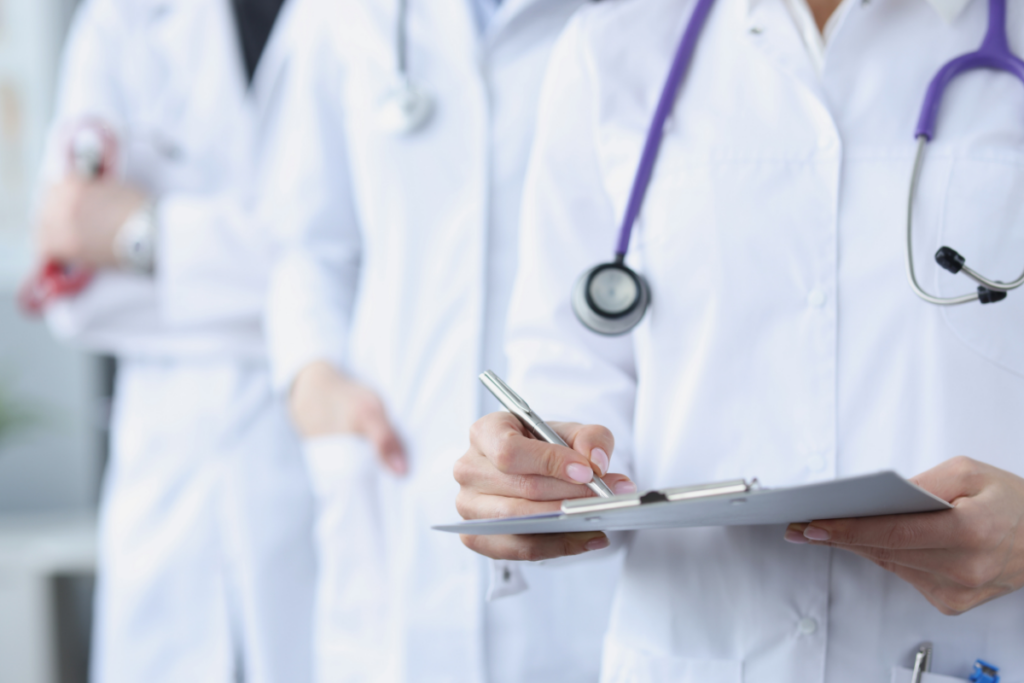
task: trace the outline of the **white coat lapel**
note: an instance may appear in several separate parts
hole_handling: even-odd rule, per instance
[[[543,11],[549,11],[554,12],[567,5],[582,5],[581,0],[503,0],[487,33],[491,37],[506,29],[520,17],[530,12]]]
[[[428,5],[435,4],[443,10],[439,12],[430,11],[433,31],[442,31],[445,38],[440,44],[448,44],[452,50],[472,59],[474,64],[478,58],[481,38],[473,8],[470,0],[410,0],[411,11],[415,17],[417,5]]]
[[[731,3],[733,11],[739,10],[741,14],[739,27],[746,33],[745,39],[751,42],[782,70],[818,94],[820,93],[820,77],[784,0],[739,0]]]
[[[152,50],[159,63],[158,71],[168,76],[156,84],[161,95],[149,121],[150,133],[160,137],[164,145],[170,144],[178,149],[177,153],[197,153],[220,146],[226,140],[235,137],[221,135],[226,128],[239,125],[247,86],[237,31],[228,0],[178,0],[171,2],[164,0],[166,8],[152,18]],[[204,14],[197,22],[195,14]]]
[[[820,120],[832,122],[833,118],[818,70],[799,32],[784,0],[723,0],[733,14],[729,18],[730,29],[746,35],[737,35],[736,38],[750,41],[772,63],[783,73],[790,77],[805,91],[818,110]]]

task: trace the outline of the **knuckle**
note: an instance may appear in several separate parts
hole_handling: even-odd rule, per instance
[[[882,569],[890,572],[895,573],[897,566],[891,559],[886,559],[881,556],[881,552],[870,556],[869,559]]]
[[[499,518],[504,518],[518,516],[520,513],[516,499],[505,497],[498,497],[498,502],[496,502],[493,516]]]
[[[614,436],[608,428],[601,425],[590,425],[589,428],[593,430],[593,437],[601,443],[606,444],[606,449],[610,455],[614,448],[615,442]]]
[[[583,552],[583,548],[578,544],[573,542],[573,540],[567,537],[564,537],[559,540],[558,548],[559,556],[569,556],[581,554]]]
[[[471,507],[467,495],[461,490],[456,496],[455,506],[457,512],[462,519],[471,519]]]
[[[540,500],[543,498],[542,491],[542,487],[539,480],[535,476],[523,475],[516,475],[510,483],[512,491],[521,498],[528,500]]]
[[[959,479],[967,479],[977,474],[979,469],[979,463],[970,457],[962,455],[958,455],[950,460],[950,465],[952,470],[953,476]]]
[[[469,434],[470,444],[477,447],[481,442],[486,429],[485,428],[485,424],[489,416],[484,417],[479,419],[472,424],[469,429]]]
[[[889,571],[895,570],[895,553],[893,550],[886,548],[876,549],[874,553],[874,559],[878,565]]]
[[[466,486],[470,484],[472,480],[473,467],[468,463],[468,453],[454,462],[453,469],[453,476],[456,482],[461,486]]]
[[[519,559],[523,561],[534,562],[570,555],[577,554],[570,539],[564,536],[558,536],[553,538],[541,539],[531,539],[520,547]]]
[[[999,567],[987,557],[978,557],[967,561],[958,566],[951,574],[951,578],[960,585],[972,589],[979,589],[989,584],[999,577]]]
[[[965,594],[959,594],[946,603],[950,611],[950,616],[955,616],[963,614],[975,607],[977,603],[973,597]]]
[[[547,556],[537,542],[529,542],[521,545],[517,554],[517,559],[521,561],[531,562],[535,562],[547,559]]]
[[[464,546],[474,552],[481,553],[481,537],[479,536],[462,534],[460,538]]]
[[[995,549],[1002,545],[1005,536],[1004,530],[999,522],[995,519],[989,517],[979,524],[975,534],[975,542],[985,549]]]
[[[939,608],[946,616],[956,616],[966,612],[976,605],[976,601],[973,592],[962,588],[950,586],[944,586],[936,590],[934,597],[941,603]]]
[[[883,534],[883,544],[885,548],[897,548],[910,547],[915,544],[917,533],[915,529],[909,525],[896,523],[890,526]]]
[[[501,471],[505,473],[509,472],[513,467],[516,460],[515,445],[515,441],[513,433],[509,431],[505,431],[499,435],[495,443],[494,449],[491,455],[491,459],[495,466]]]
[[[553,478],[558,478],[562,475],[563,461],[555,447],[546,447],[542,452],[542,471],[545,476]]]
[[[982,514],[966,513],[960,545],[965,549],[978,551],[991,550],[1000,546],[1004,542],[1005,530],[999,520],[990,515]]]

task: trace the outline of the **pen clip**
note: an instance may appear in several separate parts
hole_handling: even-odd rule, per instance
[[[915,660],[911,680],[912,683],[921,683],[924,673],[930,672],[933,647],[932,642],[926,642],[921,644],[915,656]]]
[[[515,408],[520,410],[527,415],[531,414],[531,410],[528,404],[498,376],[492,370],[487,370],[479,376],[480,380],[503,405],[511,411]]]

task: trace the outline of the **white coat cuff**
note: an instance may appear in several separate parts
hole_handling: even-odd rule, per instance
[[[490,581],[486,597],[488,601],[496,600],[505,597],[516,595],[526,591],[529,587],[523,576],[518,563],[504,560],[490,560]]]
[[[276,391],[287,394],[300,371],[313,362],[324,361],[339,369],[344,369],[346,355],[348,298],[342,290],[349,289],[330,277],[332,273],[323,271],[314,259],[298,258],[283,258],[275,268],[271,283],[267,308],[266,332],[269,345],[273,385]]]

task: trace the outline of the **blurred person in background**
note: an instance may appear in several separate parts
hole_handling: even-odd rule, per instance
[[[246,216],[246,181],[260,157],[257,130],[286,57],[283,25],[293,3],[269,0],[86,0],[77,12],[66,48],[55,120],[47,149],[37,239],[43,259],[96,272],[80,294],[49,302],[44,311],[54,333],[74,344],[117,357],[111,455],[101,502],[99,568],[91,678],[97,683],[267,682],[302,683],[310,679],[313,570],[310,493],[293,431],[271,390],[261,329],[269,258],[264,236]],[[86,179],[68,167],[68,144],[82,123],[99,127],[109,149],[100,178]]]
[[[273,125],[261,195],[268,207],[263,217],[279,229],[284,248],[272,278],[268,330],[276,387],[289,395],[293,418],[306,441],[306,455],[317,505],[317,545],[320,567],[315,640],[318,681],[595,682],[619,557],[610,551],[590,565],[545,566],[490,562],[465,551],[457,537],[432,531],[429,526],[456,518],[451,467],[466,446],[465,426],[496,405],[476,379],[483,369],[504,370],[503,327],[516,262],[518,209],[541,79],[557,34],[583,0],[316,0],[297,24],[304,38],[294,53]]]

